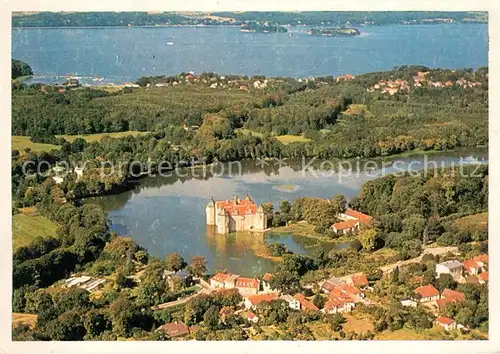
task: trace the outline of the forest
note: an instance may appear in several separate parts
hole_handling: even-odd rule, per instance
[[[30,136],[33,141],[62,145],[55,160],[67,160],[70,151],[74,162],[98,158],[110,161],[136,160],[145,163],[149,160],[171,162],[173,166],[182,161],[231,161],[248,158],[281,156],[288,158],[314,156],[321,158],[345,158],[386,156],[414,150],[447,150],[460,147],[486,146],[488,142],[488,84],[487,69],[457,71],[425,68],[420,66],[403,66],[390,71],[360,75],[352,80],[337,80],[332,77],[301,79],[230,76],[208,73],[195,77],[184,73],[174,77],[143,78],[139,80],[141,88],[126,88],[113,93],[93,88],[79,88],[60,93],[50,88],[16,83],[13,88],[12,107],[12,135]],[[413,87],[410,92],[401,91],[391,95],[366,90],[381,80],[411,80],[416,73],[427,69],[429,80],[467,80],[481,83],[472,88],[455,85],[443,88],[429,87]],[[108,139],[90,143],[79,141],[77,147],[61,139],[59,135],[68,135],[125,132],[131,130],[147,133],[132,138]],[[282,136],[297,137],[296,141],[285,145],[278,139]]]
[[[11,62],[12,67],[12,71],[11,75],[12,79],[16,79],[20,77],[33,75],[33,71],[31,67],[26,63],[20,60],[18,60],[12,59],[12,64]]]

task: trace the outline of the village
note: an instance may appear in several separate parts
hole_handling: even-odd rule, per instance
[[[247,277],[227,272],[218,272],[206,281],[199,279],[202,289],[200,293],[208,294],[232,289],[237,291],[243,299],[240,304],[232,308],[226,306],[221,309],[219,315],[223,321],[229,315],[240,315],[251,325],[260,323],[259,304],[283,301],[291,310],[301,312],[318,312],[326,315],[349,314],[359,306],[366,307],[386,307],[385,301],[374,295],[374,287],[378,281],[370,281],[365,273],[360,272],[340,277],[333,276],[314,283],[302,284],[302,291],[294,293],[283,292],[273,287],[273,274],[267,272],[260,277]],[[462,292],[447,288],[441,291],[431,284],[422,284],[424,277],[417,277],[417,282],[410,296],[401,298],[399,302],[402,308],[421,308],[433,318],[434,326],[448,332],[458,330],[469,332],[470,328],[445,315],[447,304],[454,304],[459,307],[466,302],[466,295]],[[434,277],[438,280],[448,277],[458,284],[480,285],[488,282],[488,255],[483,254],[461,262],[457,259],[449,259],[435,264]],[[331,229],[337,233],[355,232],[363,226],[369,225],[372,221],[372,217],[349,208],[339,216],[340,221],[332,225]],[[177,321],[173,323],[167,323],[157,329],[172,337],[182,337],[188,335],[191,330],[186,324]],[[382,275],[389,277],[403,269],[419,263],[424,259],[420,257],[381,268]],[[441,253],[449,258],[456,252],[456,248],[443,248]],[[318,297],[321,299],[321,307],[316,305]],[[439,255],[438,251],[427,255]]]
[[[482,254],[460,262],[453,254],[460,255],[456,248],[445,248],[425,250],[423,255],[414,259],[385,266],[380,269],[382,278],[378,280],[371,280],[363,271],[338,277],[334,276],[311,283],[301,283],[301,291],[291,292],[278,290],[273,284],[274,273],[266,273],[259,277],[248,277],[220,270],[210,277],[194,275],[185,269],[170,271],[164,270],[162,278],[168,288],[177,291],[184,289],[197,289],[182,297],[151,307],[155,311],[178,307],[187,303],[201,294],[209,295],[228,290],[236,291],[241,297],[241,302],[235,306],[225,306],[220,309],[219,315],[222,321],[231,316],[241,316],[250,326],[260,323],[263,315],[259,308],[264,303],[270,304],[281,300],[290,310],[300,312],[315,312],[327,315],[345,315],[352,312],[360,306],[364,308],[387,307],[386,300],[375,295],[374,289],[377,283],[384,277],[390,277],[424,261],[426,255],[432,258],[442,255],[446,260],[435,263],[432,276],[440,282],[442,278],[458,284],[482,285],[488,283],[488,254]],[[434,326],[449,332],[459,330],[467,332],[471,329],[453,318],[446,316],[446,309],[449,304],[460,306],[466,302],[466,295],[462,292],[446,287],[440,291],[436,286],[424,282],[424,276],[415,276],[412,281],[413,287],[410,296],[400,298],[399,303],[402,308],[421,308],[433,318]],[[233,218],[258,216],[259,208],[248,195],[243,199],[216,201],[211,199],[207,206],[207,225],[214,225],[216,215],[224,216],[222,223],[235,225],[231,231],[250,229],[251,225],[232,220]],[[339,221],[331,225],[331,230],[338,234],[356,233],[362,228],[371,227],[373,217],[347,207],[344,212],[338,215]],[[110,279],[85,275],[75,276],[61,282],[63,288],[78,287],[90,293],[97,293]],[[163,324],[155,330],[164,333],[173,338],[182,339],[194,330],[180,320]],[[142,275],[138,274],[127,278],[140,283]]]
[[[481,85],[481,83],[477,81],[471,81],[461,78],[455,81],[450,80],[444,81],[434,81],[428,78],[430,71],[418,71],[413,78],[413,88],[425,87],[440,88],[459,87],[464,89],[476,87]],[[392,80],[381,80],[371,87],[367,88],[367,92],[374,92],[378,91],[384,94],[387,93],[391,96],[399,92],[404,93],[410,92],[412,84],[408,80],[400,79],[396,79]]]

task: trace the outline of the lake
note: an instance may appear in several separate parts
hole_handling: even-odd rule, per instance
[[[460,164],[471,164],[488,161],[485,148],[407,157],[376,159],[369,163],[364,160],[352,160],[353,173],[349,174],[344,170],[328,168],[335,164],[316,161],[306,169],[310,161],[246,161],[242,163],[232,163],[229,172],[229,163],[207,168],[182,169],[178,175],[143,178],[136,189],[120,194],[89,199],[85,202],[99,204],[107,211],[112,230],[121,235],[129,235],[139,244],[147,248],[152,255],[163,258],[169,253],[178,252],[187,259],[194,255],[206,256],[210,271],[226,269],[231,272],[244,275],[261,275],[265,272],[274,270],[276,263],[258,256],[268,243],[284,243],[291,251],[301,254],[308,254],[318,246],[328,251],[335,247],[346,247],[301,236],[276,234],[267,235],[240,233],[228,235],[213,235],[205,226],[205,207],[212,196],[216,199],[232,199],[236,195],[242,197],[247,193],[258,203],[270,201],[278,205],[279,201],[286,199],[292,201],[300,196],[329,197],[343,193],[348,199],[357,195],[364,181],[404,170],[413,171],[421,170],[425,166],[441,167]]]
[[[12,28],[12,57],[29,63],[38,77],[33,81],[50,83],[64,81],[63,76],[79,76],[83,84],[104,84],[134,81],[142,76],[168,75],[191,71],[255,75],[301,77],[363,73],[387,70],[399,65],[420,64],[436,68],[477,68],[488,64],[488,33],[486,24],[424,25],[368,26],[360,28],[362,35],[354,37],[332,37],[310,36],[305,33],[310,27],[294,28],[288,33],[241,33],[238,28],[229,27],[85,28]]]

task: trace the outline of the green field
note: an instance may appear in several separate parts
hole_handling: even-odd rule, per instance
[[[276,139],[285,145],[296,142],[308,142],[312,140],[302,136],[294,135],[282,135],[280,136],[276,136]]]
[[[80,135],[59,135],[56,137],[60,137],[65,139],[66,140],[71,142],[80,137],[80,138],[84,138],[87,142],[99,141],[104,137],[119,138],[129,136],[137,136],[147,134],[147,132],[131,131],[127,131],[123,132],[101,133],[96,134]]]
[[[245,135],[255,136],[261,138],[263,137],[263,134],[249,129],[243,128],[238,128],[240,129],[236,129],[236,131],[241,133]]]
[[[12,224],[12,233],[13,249],[15,250],[30,243],[35,236],[48,237],[55,237],[58,226],[46,217],[39,215],[28,215],[20,213],[20,214],[13,215]]]
[[[32,150],[30,151],[36,152],[49,151],[53,149],[59,149],[60,146],[49,144],[40,143],[36,143],[32,142],[28,136],[12,136],[11,138],[12,150],[17,150],[21,152],[28,148]]]
[[[47,152],[53,149],[60,149],[60,146],[51,144],[40,143],[36,143],[32,142],[28,136],[12,136],[11,139],[12,146],[12,150],[17,150],[21,152],[28,148],[32,151],[37,153],[43,151]],[[105,136],[113,138],[119,138],[129,136],[135,136],[147,134],[147,132],[131,131],[126,131],[124,132],[102,133],[97,134],[81,135],[59,135],[56,137],[60,137],[70,142],[74,141],[78,137],[84,138],[88,142],[99,141]]]

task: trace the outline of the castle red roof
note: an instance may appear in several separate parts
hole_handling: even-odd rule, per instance
[[[232,200],[216,201],[216,209],[221,209],[231,215],[251,215],[256,214],[257,210],[257,205],[253,201],[246,199],[236,201]]]

